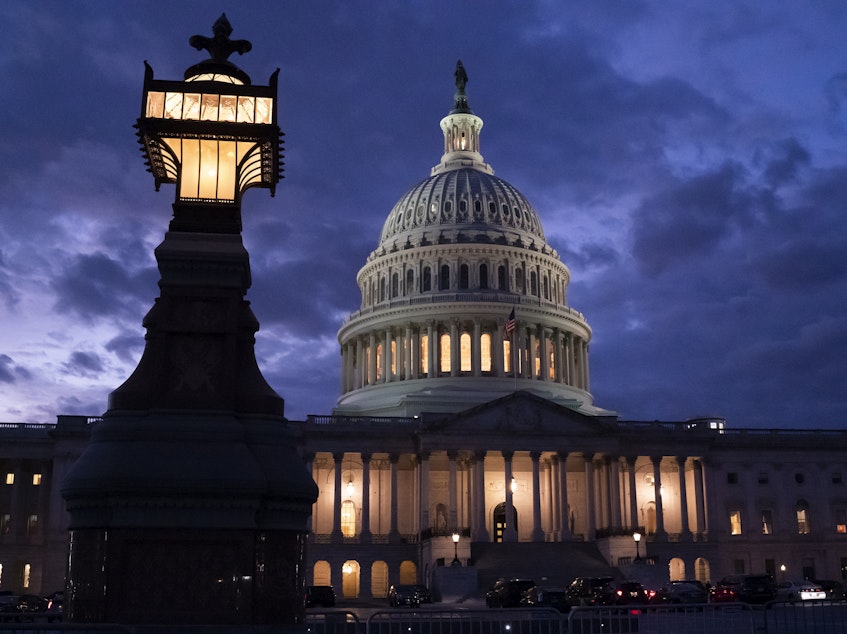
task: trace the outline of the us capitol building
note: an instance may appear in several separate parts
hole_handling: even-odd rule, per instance
[[[563,585],[578,575],[609,574],[652,581],[691,578],[713,582],[732,573],[768,573],[778,580],[801,578],[847,580],[847,431],[733,428],[720,418],[667,422],[626,421],[595,404],[590,389],[589,344],[592,332],[584,315],[568,304],[569,270],[546,239],[541,220],[525,196],[493,171],[481,154],[482,119],[471,110],[466,93],[467,75],[459,62],[453,106],[439,124],[444,136],[444,154],[429,176],[408,190],[389,212],[377,244],[357,275],[362,302],[340,327],[341,394],[332,413],[297,422],[299,449],[319,488],[307,548],[307,583],[334,586],[340,598],[384,598],[392,583],[425,583],[446,600],[456,587],[478,596],[498,576],[525,576]],[[68,520],[59,490],[65,474],[84,448],[97,417],[59,416],[56,425],[0,423],[0,590],[47,593],[64,587]]]

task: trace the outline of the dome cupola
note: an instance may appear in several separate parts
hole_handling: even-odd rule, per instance
[[[424,412],[457,412],[522,389],[588,414],[609,413],[595,408],[589,391],[588,348],[591,331],[583,315],[566,304],[570,272],[547,242],[538,215],[526,198],[512,185],[496,176],[479,151],[483,120],[471,111],[466,93],[468,77],[461,61],[456,64],[454,106],[440,122],[444,138],[444,153],[428,177],[414,186],[394,205],[384,224],[378,244],[356,277],[362,296],[360,309],[349,316],[338,333],[342,352],[342,392],[334,412],[339,415],[414,416]],[[504,329],[509,316],[514,316],[514,328]]]

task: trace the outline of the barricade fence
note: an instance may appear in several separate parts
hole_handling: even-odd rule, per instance
[[[542,608],[529,609],[515,608],[513,609],[458,610],[392,611],[381,611],[373,614],[367,619],[366,634],[567,634],[566,616],[552,609]]]
[[[768,634],[847,634],[847,601],[801,601],[799,602],[771,602],[766,605],[763,613],[764,621],[764,631]]]

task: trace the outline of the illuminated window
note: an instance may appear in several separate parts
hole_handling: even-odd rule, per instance
[[[835,509],[835,516],[836,532],[840,534],[847,534],[847,510],[843,509]]]
[[[511,341],[509,340],[503,340],[503,371],[506,373],[512,373],[512,364]]]
[[[439,367],[441,373],[449,373],[451,370],[451,349],[450,334],[445,333],[440,336],[439,345],[440,343],[440,356],[439,361],[440,365]]]
[[[540,342],[536,342],[535,353],[535,360],[534,377],[541,377],[541,369],[540,346]]]
[[[345,500],[341,506],[341,530],[344,537],[351,537],[355,536],[356,523],[355,520],[356,512],[354,503],[350,500]]]
[[[490,372],[492,368],[491,345],[491,335],[487,333],[483,333],[480,341],[481,357],[481,370],[484,372]]]
[[[14,473],[10,472],[6,474],[6,484],[9,485],[13,485],[15,477],[14,478]]]
[[[730,512],[730,519],[731,535],[742,535],[741,512],[736,510]]]
[[[548,378],[553,381],[556,377],[555,355],[551,345],[548,343],[549,354],[548,365]]]
[[[376,380],[378,381],[382,380],[383,374],[383,347],[381,343],[376,346]]]
[[[762,522],[762,535],[769,535],[773,534],[773,525],[772,512],[769,510],[762,510],[761,514]]]
[[[32,478],[32,482],[33,486],[37,486],[41,485],[42,481],[42,474],[38,473],[34,473]]]
[[[23,573],[22,586],[25,588],[29,588],[30,586],[31,568],[31,564],[25,563],[23,567]]]
[[[798,534],[805,535],[810,533],[808,504],[804,500],[800,500],[797,505],[796,509],[797,521],[797,530]]]
[[[398,368],[397,359],[397,348],[396,341],[392,340],[391,345],[391,368],[389,378],[397,377],[397,366]]]
[[[460,371],[464,372],[468,372],[472,371],[471,346],[471,336],[467,333],[463,333],[460,337]]]
[[[420,371],[423,375],[427,375],[429,371],[428,366],[428,362],[429,358],[428,353],[428,335],[422,334],[420,338]]]

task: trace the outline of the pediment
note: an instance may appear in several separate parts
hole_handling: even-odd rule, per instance
[[[523,391],[519,391],[455,414],[443,415],[424,414],[423,418],[425,431],[446,435],[460,434],[464,436],[477,435],[518,437],[522,435],[537,436],[575,436],[580,437],[605,435],[614,429],[615,416],[589,416],[571,408]]]

